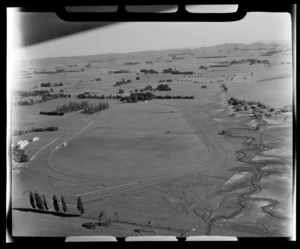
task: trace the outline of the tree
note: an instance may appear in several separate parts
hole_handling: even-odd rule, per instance
[[[46,199],[44,193],[42,196],[43,203],[45,210],[49,211],[48,210],[48,207]]]
[[[59,206],[56,195],[53,195],[53,205],[56,212],[59,212]]]
[[[35,192],[34,196],[36,205],[40,210],[44,210],[42,199],[40,195],[36,192]]]
[[[34,199],[34,196],[32,192],[31,191],[29,196],[30,198],[30,202],[31,206],[35,209],[36,207]]]
[[[19,162],[27,162],[29,160],[27,155],[26,155],[24,150],[20,148],[20,146],[18,145],[14,147],[13,150],[13,160]]]
[[[83,203],[82,202],[80,196],[78,196],[77,201],[77,207],[78,211],[82,214],[80,215],[83,215],[84,211]]]
[[[66,212],[67,210],[67,206],[63,196],[61,196],[61,200],[62,206],[63,211]]]
[[[119,89],[119,94],[125,93],[124,92],[124,90],[123,89]]]

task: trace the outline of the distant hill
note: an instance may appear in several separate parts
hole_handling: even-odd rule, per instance
[[[172,49],[162,50],[151,50],[138,52],[120,53],[109,53],[105,54],[91,55],[68,57],[55,57],[58,59],[64,59],[71,60],[78,59],[83,57],[88,58],[91,60],[98,60],[102,59],[107,60],[127,59],[131,59],[144,60],[165,58],[171,55],[177,54],[180,56],[188,56],[210,54],[220,55],[240,53],[244,53],[250,51],[265,52],[269,50],[284,50],[286,51],[291,49],[291,41],[287,40],[282,40],[269,43],[257,42],[249,44],[237,43],[227,43],[216,45],[204,47],[194,48]],[[55,59],[55,58],[46,58],[49,59]],[[40,60],[38,59],[31,59],[34,60]]]

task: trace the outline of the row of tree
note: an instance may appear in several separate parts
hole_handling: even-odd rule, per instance
[[[167,95],[163,96],[157,95],[154,97],[157,99],[194,99],[194,96],[173,96]]]
[[[229,66],[230,65],[238,64],[249,63],[249,65],[252,65],[256,63],[259,64],[269,64],[271,63],[267,60],[263,60],[253,59],[252,58],[248,59],[234,60],[233,60],[229,62]]]
[[[153,99],[194,99],[194,96],[176,96],[164,95],[166,96],[154,95],[153,93],[149,92],[133,92],[135,93],[131,93],[129,96],[123,97],[120,100],[127,103],[135,103],[139,101],[147,101]]]
[[[184,75],[191,74],[195,74],[193,73],[195,72],[191,71],[182,72],[175,69],[169,68],[162,70],[162,73],[167,74],[167,73],[174,74],[186,74]]]
[[[146,74],[157,74],[160,73],[152,69],[141,69],[140,72]]]
[[[118,70],[114,71],[109,71],[108,74],[112,74],[123,73],[131,73],[131,71],[127,70]]]
[[[32,105],[41,103],[55,99],[60,98],[71,98],[71,94],[56,93],[52,94],[49,93],[45,94],[44,94],[40,100],[36,100],[32,99],[28,100],[20,100],[15,103],[15,105],[24,106]]]
[[[56,82],[52,84],[49,82],[45,83],[41,83],[40,86],[42,87],[46,87],[59,86],[63,86],[63,83],[61,82],[57,83],[59,82]]]
[[[58,127],[52,126],[50,127],[41,128],[37,128],[31,127],[30,129],[26,130],[14,130],[12,134],[12,135],[16,136],[21,135],[28,133],[35,132],[53,131],[59,130],[58,129]]]
[[[102,94],[101,96],[97,95],[93,95],[84,93],[85,94],[81,94],[77,95],[77,98],[80,99],[120,99],[121,97],[121,95],[110,95],[106,96]],[[123,89],[119,89],[119,91],[121,90]]]
[[[38,193],[36,192],[34,193],[30,192],[29,195],[29,200],[32,207],[32,208],[36,209],[49,211],[47,200],[44,194],[42,196]],[[53,206],[56,212],[58,212],[60,211],[60,207],[59,205],[61,202],[61,207],[63,211],[63,212],[67,212],[68,208],[67,209],[67,204],[63,196],[61,194],[61,201],[59,204],[59,202],[56,195],[53,195]],[[79,195],[77,198],[77,208],[81,215],[85,214],[84,213],[84,209],[83,204]]]
[[[45,112],[47,111],[42,111],[38,114],[44,115],[57,116],[63,116],[64,114],[65,113],[54,111]]]

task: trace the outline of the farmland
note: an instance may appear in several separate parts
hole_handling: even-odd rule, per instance
[[[22,62],[20,71],[16,72],[14,90],[24,94],[12,94],[12,103],[27,100],[31,105],[12,105],[12,130],[31,131],[13,135],[10,140],[14,145],[22,139],[31,142],[23,148],[29,160],[25,162],[12,162],[12,196],[13,234],[19,236],[111,235],[120,237],[131,235],[224,235],[252,237],[289,236],[292,217],[292,128],[292,77],[291,56],[284,52],[288,44],[224,44],[204,48],[138,52],[134,53],[36,59]],[[37,192],[45,195],[49,208],[48,212],[34,209],[29,202],[29,192]],[[100,211],[105,211],[110,222],[107,226],[97,226],[89,230],[82,224],[97,221]],[[63,196],[67,204],[67,212],[56,212],[52,203],[53,195]],[[61,90],[68,96],[42,101],[43,96],[31,92],[45,90],[57,95]],[[71,105],[79,107],[55,116],[39,114],[64,109]],[[101,106],[95,111],[81,111],[82,98],[94,107]],[[77,208],[78,196],[83,201],[84,213],[80,213]],[[156,97],[143,99],[147,92]],[[58,127],[50,132],[41,128]],[[30,141],[34,137],[39,137],[38,141]],[[47,82],[47,87],[40,84]]]

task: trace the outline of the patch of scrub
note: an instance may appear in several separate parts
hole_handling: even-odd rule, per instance
[[[248,180],[252,175],[252,173],[248,172],[240,172],[234,175],[228,180],[224,183],[224,186],[227,186],[236,182],[237,181],[247,178]]]
[[[291,149],[283,148],[275,148],[267,151],[261,152],[265,155],[269,155],[282,156],[292,156],[292,151]]]

